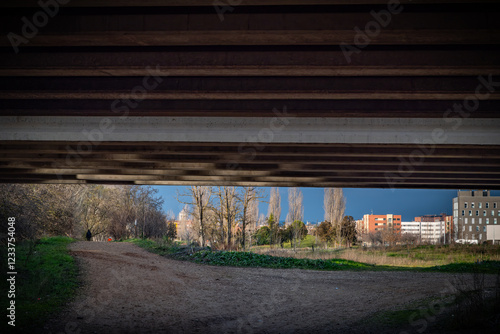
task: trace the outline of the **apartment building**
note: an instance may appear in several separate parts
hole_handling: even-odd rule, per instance
[[[358,221],[360,226],[357,225],[357,230],[363,234],[367,234],[370,233],[384,230],[389,228],[395,230],[396,232],[400,232],[401,226],[401,215],[388,214],[384,215],[379,215],[367,214],[363,216],[362,221]]]
[[[492,238],[487,236],[487,226],[492,226],[497,225],[500,218],[500,196],[491,196],[489,190],[468,190],[464,191],[458,191],[458,196],[453,199],[453,237],[456,242],[463,242],[476,241],[480,243]],[[493,231],[493,229],[488,230]]]
[[[449,233],[447,236],[446,229],[446,222],[443,220],[436,220],[438,221],[430,220],[425,221],[419,220],[420,221],[404,222],[401,223],[401,235],[410,234],[416,237],[418,242],[423,243],[449,243]]]
[[[429,222],[440,223],[438,224],[433,224],[436,226],[440,225],[439,226],[443,225],[444,226],[446,235],[444,235],[444,239],[445,237],[447,244],[451,241],[453,234],[453,216],[451,215],[447,215],[446,213],[442,213],[439,215],[427,215],[419,216],[414,218],[414,222]],[[423,226],[426,228],[432,228],[430,227],[425,227],[425,223]]]

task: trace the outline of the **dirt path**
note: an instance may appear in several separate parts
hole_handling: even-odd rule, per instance
[[[51,321],[45,326],[45,332],[60,333],[267,333],[365,332],[364,328],[358,324],[353,328],[351,324],[374,312],[394,308],[414,300],[436,295],[449,288],[453,275],[430,273],[386,272],[330,272],[252,268],[217,267],[170,260],[148,252],[130,243],[78,242],[71,245],[71,250],[78,260],[83,269],[85,285],[77,297],[58,318]]]

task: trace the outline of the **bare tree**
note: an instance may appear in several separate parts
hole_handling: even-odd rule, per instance
[[[243,187],[241,194],[239,195],[239,199],[241,204],[242,240],[242,246],[244,250],[246,247],[246,234],[248,225],[254,225],[257,223],[259,211],[258,210],[258,205],[259,201],[263,198],[262,191],[254,187]]]
[[[19,209],[19,236],[34,239],[44,235],[63,235],[83,237],[88,228],[97,240],[104,239],[110,235],[117,239],[129,236],[129,226],[136,217],[136,212],[140,212],[143,219],[143,231],[152,236],[162,236],[165,228],[165,221],[161,206],[163,202],[160,197],[153,196],[158,192],[150,187],[107,185],[5,185],[0,188],[0,215],[7,213],[11,214]],[[10,193],[10,198],[3,198],[3,188],[9,191],[4,194]]]
[[[279,223],[280,218],[281,214],[281,199],[279,191],[279,188],[271,188],[270,192],[270,196],[268,212],[268,216],[269,218],[272,214],[276,222]]]
[[[223,216],[226,223],[227,239],[226,243],[228,247],[232,246],[233,226],[240,211],[237,194],[235,187],[218,187],[219,198],[221,199],[221,205],[223,208]]]
[[[158,192],[158,190],[150,186],[136,186],[132,188],[134,195],[134,199],[136,211],[136,217],[140,222],[142,219],[142,237],[152,236],[156,237],[161,235],[165,232],[164,227],[164,223],[165,219],[164,215],[161,211],[161,206],[163,203],[162,197],[154,197]]]
[[[298,243],[306,237],[308,233],[308,231],[305,225],[302,221],[298,220],[295,220],[288,226],[287,231],[292,246],[295,252]]]
[[[304,211],[303,202],[303,195],[300,189],[295,187],[293,187],[288,189],[288,198],[289,206],[288,221],[292,223],[296,221],[303,221],[303,215]]]
[[[357,234],[355,221],[353,217],[351,216],[345,216],[342,221],[341,232],[342,237],[344,240],[346,244],[346,248],[351,246],[352,244],[353,243],[357,241]]]
[[[337,240],[337,244],[340,245],[341,243],[341,230],[342,220],[344,216],[346,202],[344,197],[342,188],[324,188],[324,199],[325,221],[331,222],[334,234]]]
[[[206,246],[205,245],[206,230],[205,221],[205,216],[208,210],[211,205],[212,195],[213,193],[211,187],[205,186],[192,186],[188,188],[186,192],[179,194],[178,192],[177,197],[178,201],[181,203],[190,205],[193,210],[192,215],[196,220],[198,224],[198,229],[202,247]],[[180,200],[184,197],[188,197],[188,200]]]
[[[132,228],[132,223],[136,218],[132,188],[137,186],[124,185],[117,188],[115,193],[112,198],[113,204],[111,215],[111,222],[109,232],[114,239],[117,240],[123,238],[127,238],[131,236]]]
[[[1,184],[0,187],[0,226],[5,228],[1,231],[7,231],[6,224],[8,216],[15,216],[17,221],[16,230],[16,234],[19,239],[35,240],[44,235],[66,235],[71,236],[77,224],[74,214],[75,203],[74,190],[83,187],[79,185],[68,186],[64,185]]]
[[[382,235],[380,231],[376,231],[378,232],[372,232],[368,233],[368,240],[370,240],[371,246],[375,246],[378,242],[378,244],[382,244],[383,242]]]
[[[271,246],[278,243],[281,243],[280,232],[281,203],[281,199],[279,191],[279,188],[271,188],[270,192],[270,196],[268,212],[268,224],[270,228],[270,234]]]
[[[83,235],[87,230],[91,230],[93,239],[103,239],[111,224],[111,206],[107,199],[110,195],[111,189],[102,185],[88,185],[81,188],[75,209],[75,215],[80,222],[82,229],[79,233]]]
[[[226,239],[226,231],[224,223],[224,202],[222,196],[222,192],[217,190],[214,194],[215,197],[210,208],[212,222],[213,226],[212,231],[212,237],[213,241],[217,244],[224,244]]]

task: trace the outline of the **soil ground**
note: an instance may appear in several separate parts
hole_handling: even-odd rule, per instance
[[[418,300],[450,293],[455,275],[436,273],[397,272],[315,271],[288,269],[241,268],[209,266],[169,259],[148,252],[130,243],[92,242],[81,241],[70,245],[71,253],[76,257],[81,268],[83,284],[74,301],[70,302],[62,313],[47,323],[43,331],[47,333],[244,333],[375,333],[386,332],[384,328],[367,320],[371,314],[386,310],[396,310]],[[408,321],[409,332],[417,332],[420,327],[411,328]],[[488,279],[486,285],[494,286],[494,278]]]

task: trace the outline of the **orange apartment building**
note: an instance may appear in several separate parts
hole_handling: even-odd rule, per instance
[[[400,233],[401,229],[401,215],[388,214],[384,215],[379,215],[367,214],[363,216],[362,222],[360,221],[361,225],[358,231],[364,234],[367,234],[373,232],[382,231],[388,228],[396,230],[395,231]]]

